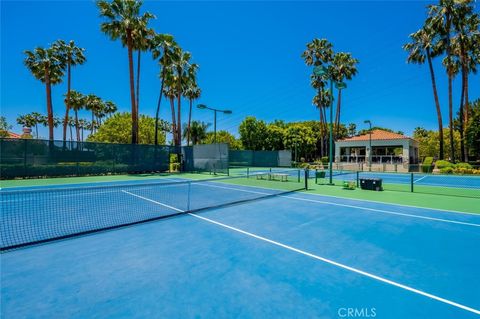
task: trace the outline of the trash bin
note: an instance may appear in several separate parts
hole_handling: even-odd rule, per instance
[[[376,178],[361,178],[360,181],[360,185],[361,189],[368,190],[382,191],[382,179]]]
[[[318,179],[323,179],[327,176],[326,175],[325,171],[316,171],[315,174],[315,182],[318,183]]]

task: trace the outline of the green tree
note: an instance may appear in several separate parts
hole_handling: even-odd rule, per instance
[[[192,112],[193,101],[199,98],[201,94],[201,90],[197,84],[196,74],[198,69],[198,64],[193,64],[188,67],[187,73],[187,79],[185,85],[185,89],[183,93],[185,97],[189,100],[189,111],[187,127],[187,145],[191,144],[190,143],[190,131]]]
[[[17,122],[17,124],[21,125],[24,127],[30,128],[34,127],[37,123],[35,117],[30,114],[27,114],[23,115],[19,115],[16,120]]]
[[[149,12],[140,17],[140,9],[143,1],[135,0],[113,0],[109,2],[105,0],[101,0],[96,2],[100,12],[100,16],[105,18],[108,21],[101,23],[101,31],[108,35],[113,40],[121,40],[123,46],[127,46],[129,69],[130,99],[131,99],[131,115],[132,119],[131,124],[131,144],[138,144],[139,127],[138,113],[135,96],[134,69],[133,64],[133,50],[135,49],[134,34],[142,28],[142,22],[148,17],[152,16]]]
[[[261,120],[257,120],[254,116],[248,116],[240,123],[239,129],[240,139],[244,148],[248,150],[263,150],[265,146],[265,142],[267,134],[267,127],[265,122]]]
[[[84,53],[85,49],[76,46],[74,41],[69,41],[68,45],[64,40],[58,40],[52,45],[58,53],[60,58],[63,60],[66,65],[67,73],[67,92],[65,101],[66,105],[66,110],[65,117],[63,123],[63,141],[66,141],[67,131],[67,127],[69,124],[70,99],[71,87],[71,67],[84,64],[86,60]]]
[[[52,101],[51,86],[57,84],[61,83],[64,74],[63,71],[65,67],[65,62],[58,53],[55,47],[45,49],[45,48],[38,47],[31,51],[24,51],[26,56],[24,63],[34,77],[46,85],[47,115],[47,121],[49,129],[49,140],[54,141],[54,115]]]
[[[90,135],[87,139],[87,141],[97,142],[118,143],[131,143],[131,135],[129,129],[131,126],[131,114],[127,112],[116,113],[105,121],[94,134]],[[139,144],[154,144],[154,136],[155,122],[154,118],[145,115],[141,115],[139,121]],[[165,144],[165,134],[160,134],[160,144]]]
[[[9,125],[6,119],[6,117],[2,116],[0,116],[0,138],[10,137],[8,132],[12,127],[13,126]]]
[[[317,138],[315,134],[311,128],[306,125],[297,124],[293,124],[285,130],[284,139],[284,144],[286,148],[294,151],[296,161],[301,157],[308,159],[313,157],[316,145]]]
[[[85,126],[83,124],[81,128],[81,126],[79,122],[78,113],[81,109],[85,108],[87,100],[86,101],[86,96],[79,92],[71,89],[70,94],[70,102],[65,102],[66,104],[68,103],[69,107],[73,109],[75,117],[75,126],[76,132],[77,142],[83,141],[83,137],[81,140],[80,131],[82,128],[82,136],[83,134],[83,130]]]
[[[285,148],[284,144],[284,140],[285,128],[280,126],[275,125],[274,123],[271,123],[267,125],[266,133],[265,146],[266,151],[267,150],[282,150]]]
[[[229,148],[233,150],[238,150],[242,148],[241,142],[237,139],[232,134],[227,131],[223,130],[219,130],[221,131],[217,131],[217,143],[224,143],[229,144]],[[207,132],[205,139],[201,142],[204,144],[211,144],[215,143],[214,137],[214,133],[212,132]]]

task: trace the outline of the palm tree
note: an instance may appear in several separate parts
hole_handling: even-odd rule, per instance
[[[439,50],[436,49],[435,32],[430,25],[426,25],[416,32],[411,34],[410,37],[412,41],[403,46],[404,49],[409,52],[407,62],[410,63],[422,64],[427,61],[429,68],[437,117],[439,137],[439,159],[444,159],[444,146],[443,123],[440,104],[438,95],[435,75],[433,66],[432,59],[440,54]]]
[[[64,120],[63,125],[63,140],[66,141],[67,129],[69,122],[70,99],[69,98],[71,91],[71,66],[82,65],[86,60],[84,53],[85,49],[76,46],[74,41],[70,41],[68,44],[62,40],[57,40],[53,45],[63,60],[65,61],[67,70],[67,96],[65,100],[66,106],[66,111]]]
[[[132,144],[138,144],[138,114],[136,104],[134,79],[133,56],[133,50],[135,49],[134,34],[141,24],[141,22],[147,16],[152,16],[146,12],[143,17],[139,15],[142,1],[136,0],[114,0],[111,2],[104,0],[100,0],[96,2],[100,10],[100,15],[109,21],[101,24],[101,30],[109,36],[113,40],[120,39],[123,46],[127,46],[129,67],[129,75],[132,122]]]
[[[344,80],[351,80],[353,76],[357,75],[357,70],[356,65],[359,61],[353,57],[350,53],[339,52],[334,55],[332,63],[333,65],[333,71],[334,81],[339,82],[344,82]],[[337,104],[335,120],[335,124],[336,130],[335,135],[338,136],[339,129],[340,125],[341,97],[342,88],[338,87]]]
[[[469,83],[468,78],[470,73],[476,74],[477,70],[476,66],[480,63],[480,59],[476,56],[475,51],[480,45],[478,41],[480,34],[479,28],[480,22],[479,14],[473,13],[473,6],[466,5],[461,7],[457,11],[457,15],[454,16],[453,21],[454,30],[458,33],[452,40],[452,52],[457,58],[460,66],[462,83],[461,88],[459,114],[459,129],[461,137],[461,153],[462,161],[468,161],[468,150],[465,146],[464,139],[466,124],[468,122],[470,110],[469,105],[469,98],[468,91]]]
[[[142,16],[138,18],[137,25],[135,29],[133,30],[132,35],[134,49],[137,50],[137,68],[136,91],[136,102],[137,114],[139,114],[140,88],[140,79],[141,53],[146,51],[150,49],[151,45],[150,41],[155,33],[153,29],[149,29],[147,25],[150,19],[155,18],[154,15],[147,12]]]
[[[111,101],[106,101],[104,104],[104,108],[103,112],[108,118],[117,111],[118,108],[117,108],[116,104]]]
[[[210,123],[206,123],[198,121],[192,121],[191,124],[191,128],[190,133],[193,145],[199,144],[203,140],[207,137],[207,130],[210,125]],[[183,133],[185,137],[188,133],[188,131],[185,129]]]
[[[174,145],[178,145],[178,138],[176,121],[174,101],[176,96],[175,84],[177,83],[176,77],[169,68],[165,75],[165,84],[163,90],[163,94],[169,99],[170,103],[172,122],[171,126],[172,128],[172,139]]]
[[[88,129],[86,128],[90,127],[90,123],[85,119],[79,119],[77,122],[77,129],[80,129],[81,131],[81,140],[79,141],[83,142],[84,140],[84,129]]]
[[[319,109],[320,119],[320,132],[321,136],[320,151],[320,156],[323,156],[326,140],[325,138],[326,126],[325,107],[330,105],[331,94],[325,88],[327,84],[327,78],[312,74],[310,77],[311,79],[311,86],[318,91],[317,96],[313,100],[314,105]],[[326,39],[315,39],[306,45],[306,49],[301,56],[307,66],[316,66],[327,65],[331,63],[333,59],[333,45]],[[327,102],[329,104],[323,104]]]
[[[17,122],[17,124],[22,125],[22,126],[27,128],[31,128],[36,125],[36,120],[34,116],[31,115],[33,114],[27,114],[23,115],[19,115],[16,120]]]
[[[49,140],[53,141],[54,137],[54,119],[51,92],[51,85],[61,83],[63,75],[64,75],[63,70],[65,66],[65,62],[60,58],[58,52],[54,47],[45,49],[45,48],[38,47],[31,51],[24,51],[26,57],[24,61],[25,64],[35,78],[39,80],[44,84],[45,82],[46,90],[47,113],[49,132]]]
[[[181,98],[183,95],[183,91],[185,86],[185,82],[187,78],[186,70],[190,67],[190,63],[191,53],[184,51],[178,46],[174,48],[173,55],[173,67],[176,73],[176,83],[174,84],[176,93],[177,101],[177,123],[176,127],[177,139],[177,145],[181,145],[182,136],[181,121]]]
[[[199,98],[201,94],[201,90],[198,86],[196,82],[196,75],[198,68],[198,64],[192,64],[188,69],[187,73],[187,77],[186,86],[184,91],[184,95],[189,101],[189,114],[187,126],[187,147],[190,143],[190,131],[191,121],[192,109],[193,101]]]
[[[90,94],[85,97],[85,108],[91,112],[91,124],[94,123],[98,124],[99,122],[99,118],[102,116],[101,113],[104,108],[104,104],[102,100],[97,96],[93,94]],[[92,134],[94,133],[95,129],[98,126],[94,125],[90,125],[91,133]]]
[[[442,62],[446,69],[448,80],[448,96],[449,118],[450,153],[451,161],[455,161],[454,139],[453,136],[454,132],[453,121],[453,79],[456,73],[458,73],[458,64],[454,61],[453,52],[453,47],[451,42],[454,29],[452,25],[453,21],[459,14],[465,4],[452,0],[440,0],[439,5],[429,5],[429,16],[426,23],[432,26],[440,40],[438,44],[442,51],[446,52],[446,56]]]
[[[69,123],[68,123],[70,134],[70,142],[73,142],[73,128],[76,127],[76,122],[74,118],[69,118]]]
[[[348,130],[348,134],[351,138],[352,137],[356,135],[356,128],[357,128],[355,123],[349,123],[348,125],[347,132]]]
[[[176,46],[173,36],[166,34],[155,34],[150,42],[152,54],[154,59],[159,59],[159,65],[161,69],[160,76],[160,80],[161,80],[159,96],[155,116],[155,136],[154,140],[155,145],[158,145],[158,132],[159,116],[160,108],[163,92],[165,78],[166,74],[166,70],[171,68],[172,52],[172,48]]]
[[[81,93],[77,91],[73,90],[71,90],[70,95],[70,102],[68,102],[70,107],[74,110],[75,118],[75,126],[76,132],[77,142],[80,142],[80,125],[78,117],[78,111],[84,108],[86,104],[86,97]]]

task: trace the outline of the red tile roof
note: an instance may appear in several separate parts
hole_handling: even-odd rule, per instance
[[[389,140],[406,139],[410,139],[409,137],[399,134],[386,131],[377,129],[373,130],[372,129],[371,139],[374,140]],[[369,133],[365,133],[367,134],[346,138],[338,141],[368,141],[369,139]]]
[[[8,132],[9,136],[7,137],[12,138],[19,138],[17,139],[21,138],[21,135],[11,132]]]

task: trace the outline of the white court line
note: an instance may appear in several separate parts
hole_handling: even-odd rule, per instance
[[[400,213],[386,210],[377,209],[360,206],[344,204],[330,202],[303,198],[296,197],[292,196],[278,195],[279,197],[296,200],[336,206],[352,208],[369,211],[376,212],[393,215],[422,219],[443,222],[463,225],[476,227],[480,227],[480,224],[463,222],[445,219],[430,217],[404,213]],[[230,187],[215,185],[210,185],[204,184],[201,186],[213,187],[234,190],[244,192],[266,195],[273,195],[275,194],[239,189]]]
[[[396,287],[421,295],[452,306],[480,315],[480,310],[475,309],[437,296],[393,281],[367,272],[320,256],[310,253],[264,237],[230,226],[192,213],[187,213],[191,216],[234,231],[277,246],[324,262],[349,271],[371,278]]]
[[[422,180],[426,178],[428,176],[424,176],[420,178],[415,180],[414,182],[413,180],[413,183],[417,183],[417,182]]]
[[[176,211],[181,212],[186,212],[175,207],[165,204],[159,202],[142,196],[134,194],[130,192],[123,190],[121,191],[123,192],[130,195],[147,201],[163,206]]]
[[[297,253],[316,259],[335,266],[385,283],[438,301],[476,314],[480,315],[480,310],[475,309],[449,300],[399,283],[367,272],[317,255],[287,245],[237,228],[232,226],[227,225],[199,215],[191,213],[187,213],[188,215],[208,222],[243,234],[255,238]],[[136,195],[126,191],[123,192],[153,203],[173,209],[179,212],[185,212],[179,209],[142,196]]]

